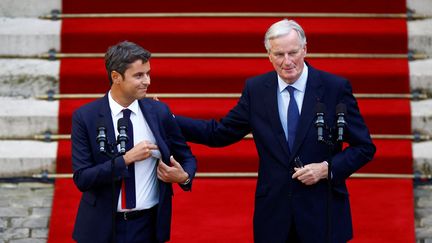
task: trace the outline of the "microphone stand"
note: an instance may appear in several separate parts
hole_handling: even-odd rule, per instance
[[[328,157],[327,161],[328,165],[327,184],[327,192],[328,196],[327,201],[328,199],[327,206],[327,217],[328,221],[327,234],[327,243],[331,243],[332,229],[332,192],[331,181],[332,161],[331,157],[332,158],[334,150],[334,146],[339,142],[343,142],[333,138],[332,132],[335,130],[330,127],[325,126],[324,129],[328,132],[328,136],[327,140],[323,135],[323,139],[319,141],[323,143],[328,146]]]
[[[331,173],[332,169],[332,157],[334,152],[334,148],[336,144],[343,142],[343,130],[346,124],[344,118],[344,114],[346,114],[346,105],[340,102],[336,107],[337,120],[335,127],[330,127],[326,125],[324,120],[325,104],[318,102],[316,106],[317,119],[315,123],[317,128],[318,142],[322,143],[327,145],[328,151],[327,161],[328,165],[327,182],[327,195],[328,193],[327,213],[328,224],[327,231],[327,242],[331,243],[332,235],[332,187],[331,183],[332,175]],[[333,137],[333,133],[336,129],[337,133],[337,137],[335,138]],[[325,132],[323,131],[327,131],[327,139],[325,136]]]
[[[118,202],[115,199],[115,172],[114,174],[115,166],[115,158],[121,155],[125,154],[125,145],[128,140],[127,133],[126,135],[127,127],[127,121],[123,118],[118,119],[118,128],[119,134],[115,140],[115,143],[110,143],[107,139],[105,132],[105,127],[102,121],[98,126],[98,135],[96,140],[99,144],[99,152],[108,156],[111,160],[111,185],[112,191],[111,189],[112,205],[112,242],[115,243],[116,241],[116,218],[117,206]],[[115,147],[120,143],[120,150],[115,153]],[[106,147],[104,146],[106,142]]]
[[[115,158],[119,156],[121,154],[119,153],[115,153],[114,147],[115,149],[116,144],[108,143],[107,142],[107,146],[109,151],[102,151],[100,152],[110,157],[111,163],[111,193],[112,201],[111,199],[112,207],[112,238],[111,242],[114,243],[116,242],[116,221],[117,203],[115,199],[115,172],[114,174],[115,166]]]

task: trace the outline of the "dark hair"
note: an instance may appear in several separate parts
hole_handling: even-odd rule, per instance
[[[105,65],[109,80],[110,80],[110,87],[113,82],[111,76],[111,72],[114,71],[118,72],[124,79],[124,74],[131,64],[137,60],[142,60],[143,64],[144,63],[148,62],[151,56],[150,52],[138,45],[132,42],[127,41],[123,41],[113,46],[109,47],[105,55]]]

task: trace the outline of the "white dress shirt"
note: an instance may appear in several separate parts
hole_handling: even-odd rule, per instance
[[[150,157],[144,160],[135,162],[135,177],[136,199],[136,208],[131,210],[139,210],[151,208],[158,203],[159,197],[159,193],[156,169],[157,158],[153,157]],[[118,136],[117,125],[118,119],[122,118],[123,116],[122,110],[127,108],[132,111],[130,116],[133,126],[134,146],[140,142],[145,140],[150,142],[156,144],[155,138],[146,121],[136,99],[129,107],[123,107],[116,102],[112,97],[110,91],[108,96],[114,128],[116,138]],[[118,203],[117,211],[129,211],[121,208],[121,200],[122,196],[120,191]]]
[[[287,115],[289,102],[291,98],[287,89],[285,87],[289,86],[278,74],[278,88],[277,93],[278,105],[278,109],[281,123],[285,133],[288,142],[288,126]],[[294,93],[295,98],[297,105],[299,109],[299,114],[301,114],[302,105],[304,97],[306,86],[308,74],[308,68],[306,64],[305,64],[301,75],[298,80],[297,80],[291,85],[296,89]]]

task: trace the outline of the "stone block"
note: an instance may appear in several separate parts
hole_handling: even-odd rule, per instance
[[[12,218],[11,221],[11,227],[14,228],[43,228],[48,226],[48,218],[46,217],[36,217],[30,216],[32,217],[20,218]]]
[[[430,196],[424,196],[426,197],[422,197],[418,199],[416,204],[418,207],[427,208],[432,208],[432,197]]]
[[[0,0],[0,16],[13,17],[36,17],[50,13],[54,9],[62,9],[62,1],[58,0],[43,0],[42,4],[40,0]]]
[[[23,239],[13,240],[9,241],[9,243],[46,243],[46,240],[44,239],[28,238],[27,239]]]
[[[415,217],[418,218],[422,218],[427,217],[431,215],[432,215],[432,207],[426,207],[428,208],[421,207],[417,205],[416,204],[415,212],[417,216]]]
[[[0,199],[0,207],[5,207],[9,205],[9,202],[8,198],[2,197]],[[1,189],[0,192],[1,194]]]
[[[0,218],[0,229],[4,229],[8,227],[8,220],[5,218]]]
[[[44,198],[36,195],[37,194],[32,193],[30,197],[29,195],[15,197],[13,198],[15,199],[10,201],[10,206],[15,207],[23,207],[27,208],[38,207],[46,206],[42,203],[44,203]]]
[[[432,2],[429,0],[407,0],[407,7],[417,13],[421,14],[432,15]]]
[[[423,60],[419,60],[411,61],[409,62],[410,78],[410,86],[411,90],[418,90],[427,94],[431,95],[432,93],[432,59],[427,59]]]
[[[60,50],[60,33],[61,21],[44,20],[33,18],[10,18],[0,17],[0,55],[8,55],[29,56],[38,55],[42,53],[46,53],[51,49]]]
[[[44,198],[43,203],[43,205],[47,206],[51,206],[52,204],[53,198],[52,194],[51,197],[48,197]]]
[[[58,123],[59,101],[49,101],[30,99],[4,98],[0,98],[0,105],[2,108],[0,111],[0,138],[7,139],[25,139],[32,140],[33,136],[39,134],[44,134],[47,130],[55,134],[58,130]],[[10,141],[10,146],[24,147],[26,144],[19,146],[17,141]],[[23,148],[27,150],[31,148]]]
[[[428,54],[430,56],[432,56],[432,19],[424,19],[426,20],[409,21],[407,22],[408,26],[408,49]]]
[[[49,207],[46,204],[47,207],[40,207],[32,208],[31,216],[32,214],[32,216],[41,217],[49,217],[51,214],[51,207]],[[52,206],[50,205],[49,206]]]
[[[420,220],[420,226],[423,227],[432,227],[432,216],[427,216],[421,219]]]
[[[0,233],[0,237],[5,240],[17,239],[28,238],[30,230],[26,228],[9,228],[4,231],[2,235]],[[10,240],[9,242],[11,242]]]
[[[22,208],[6,207],[1,207],[0,210],[0,217],[26,217],[30,214],[29,213],[27,208]]]
[[[59,93],[59,73],[60,61],[54,61],[34,59],[0,59],[0,96],[9,97],[22,97],[27,98],[47,94],[48,91],[52,91],[55,93]]]
[[[432,141],[424,141],[426,142],[413,143],[413,154],[414,164],[413,166],[415,171],[418,171],[422,173],[429,174],[432,172]]]
[[[46,228],[41,228],[37,229],[31,229],[31,238],[35,238],[46,239],[48,236],[48,229]]]
[[[51,172],[55,172],[55,164],[57,149],[57,143],[53,142],[25,141],[0,141],[0,153],[2,156],[0,159],[0,169],[1,167],[0,176],[30,176],[35,173],[39,173],[44,170]]]

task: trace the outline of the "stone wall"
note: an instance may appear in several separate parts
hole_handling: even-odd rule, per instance
[[[47,183],[23,182],[21,183],[0,183],[0,243],[42,243],[47,241],[49,220],[51,214],[51,210],[53,194],[53,183]]]

